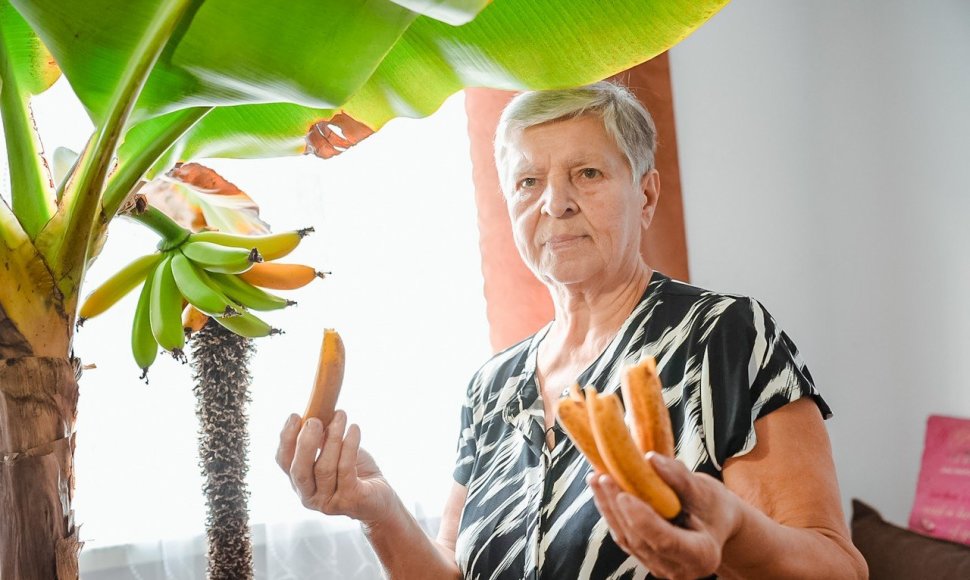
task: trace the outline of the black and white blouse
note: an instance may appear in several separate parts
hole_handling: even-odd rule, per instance
[[[591,467],[557,424],[552,430],[556,443],[551,451],[545,442],[543,403],[535,379],[537,347],[550,326],[493,357],[473,376],[462,411],[455,480],[468,488],[457,540],[457,560],[465,578],[478,580],[501,579],[647,579],[649,571],[615,544],[592,499],[592,493],[585,481]],[[675,437],[677,458],[692,470],[718,477],[726,460],[749,452],[756,444],[753,421],[803,396],[812,396],[825,418],[831,416],[796,348],[760,303],[750,298],[710,292],[673,280],[655,271],[637,306],[600,357],[577,378],[580,385],[592,385],[604,393],[619,391],[619,372],[649,354],[656,358]]]

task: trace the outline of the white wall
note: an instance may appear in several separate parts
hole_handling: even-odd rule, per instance
[[[762,300],[800,347],[821,389],[837,415],[829,423],[844,498],[858,497],[872,503],[890,519],[905,524],[913,500],[927,415],[937,413],[970,417],[970,380],[960,369],[970,347],[970,156],[970,3],[960,0],[926,2],[873,0],[857,1],[736,0],[670,53],[692,280],[701,286],[753,295]]]

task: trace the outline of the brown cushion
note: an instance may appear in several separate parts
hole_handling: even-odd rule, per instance
[[[970,546],[928,537],[886,522],[875,509],[856,499],[852,501],[852,541],[863,555],[869,566],[871,580],[970,580]]]

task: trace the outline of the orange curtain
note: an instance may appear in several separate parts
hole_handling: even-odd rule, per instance
[[[552,302],[547,290],[524,265],[514,245],[510,222],[499,184],[492,151],[494,132],[502,110],[515,93],[490,89],[466,89],[466,100],[480,238],[484,286],[492,349],[497,352],[520,341],[532,334],[553,317]],[[648,264],[673,278],[689,281],[687,255],[668,57],[664,54],[611,78],[629,86],[653,115],[658,131],[657,167],[661,176],[661,197],[654,220],[643,241],[641,250]]]

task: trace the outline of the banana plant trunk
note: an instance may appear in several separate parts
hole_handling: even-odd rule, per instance
[[[236,335],[211,319],[190,338],[197,404],[196,410],[200,425],[199,438],[200,468],[205,479],[204,488],[207,510],[206,523],[208,546],[207,576],[209,580],[249,580],[254,576],[253,551],[249,523],[248,500],[249,494],[245,479],[248,472],[247,448],[249,443],[247,406],[250,400],[251,377],[249,363],[255,348],[252,340]]]
[[[21,334],[0,305],[0,580],[74,580],[78,578],[78,555],[81,547],[72,507],[74,487],[74,433],[78,396],[79,361],[66,352],[61,356],[52,356],[50,344],[70,345],[71,329],[66,317],[53,308],[46,328],[50,335],[38,342],[46,346],[37,348]]]

